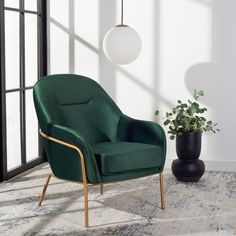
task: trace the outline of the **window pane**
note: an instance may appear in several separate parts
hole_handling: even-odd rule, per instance
[[[37,11],[37,0],[25,0],[25,4],[24,2],[25,6],[25,10],[28,10]]]
[[[20,99],[19,92],[16,92],[12,93],[7,93],[6,96],[6,111],[7,125],[6,130],[7,128],[7,169],[9,170],[21,165],[21,148],[20,127]]]
[[[27,90],[26,93],[26,138],[26,156],[27,162],[39,156],[38,149],[38,123],[37,119],[33,102],[33,95],[32,90]]]
[[[37,71],[38,66],[37,53],[37,16],[32,14],[25,14],[25,64],[25,82],[26,86],[32,86],[37,81],[38,73],[38,69]]]
[[[5,11],[5,49],[6,69],[6,89],[11,89],[20,87],[19,86],[19,35],[19,13],[11,11]]]
[[[19,10],[19,1],[21,0],[5,0],[5,7],[7,7],[18,8]]]

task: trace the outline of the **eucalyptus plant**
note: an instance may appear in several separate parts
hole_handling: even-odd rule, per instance
[[[185,103],[180,100],[177,101],[177,103],[176,107],[172,108],[171,112],[166,112],[164,119],[164,125],[169,127],[169,131],[166,133],[170,134],[170,139],[174,140],[177,135],[182,135],[183,133],[194,132],[207,132],[207,131],[211,132],[216,133],[216,131],[221,131],[216,127],[218,123],[215,123],[211,120],[207,120],[203,115],[207,110],[207,108],[203,107],[201,107],[197,101],[198,101],[199,97],[204,96],[204,92],[201,90],[197,91],[195,88],[193,97],[194,101],[189,100]],[[157,116],[159,113],[158,109],[155,113]]]

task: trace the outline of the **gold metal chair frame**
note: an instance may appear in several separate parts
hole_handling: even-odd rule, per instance
[[[88,205],[88,186],[96,185],[97,184],[88,183],[87,180],[86,175],[86,171],[83,153],[82,152],[79,147],[49,136],[40,130],[39,132],[41,136],[47,139],[72,149],[78,152],[81,162],[82,172],[83,182],[80,182],[67,180],[65,181],[75,182],[81,184],[83,184],[84,200],[84,211],[85,223],[85,227],[89,227]],[[43,188],[43,190],[39,198],[38,202],[38,206],[41,206],[42,202],[43,202],[48,185],[52,176],[57,178],[59,177],[57,177],[51,173],[49,173],[45,184]],[[161,198],[161,209],[163,210],[165,209],[164,200],[164,196],[163,177],[163,172],[159,173],[160,188]],[[102,182],[100,185],[100,194],[103,194],[104,189],[104,185]]]

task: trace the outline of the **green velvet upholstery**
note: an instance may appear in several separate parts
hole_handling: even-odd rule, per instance
[[[163,152],[161,147],[147,144],[128,142],[103,142],[105,143],[100,143],[93,145],[93,149],[96,157],[98,166],[100,171],[103,175],[111,175],[122,172],[129,171],[139,170],[162,166],[163,160]],[[158,155],[161,158],[157,158]]]
[[[83,153],[85,160],[86,173],[88,182],[95,183],[109,182],[141,177],[161,172],[164,167],[166,152],[166,138],[163,129],[157,124],[153,122],[143,121],[133,119],[123,114],[114,102],[98,83],[84,76],[65,74],[48,76],[43,78],[36,83],[34,87],[34,101],[40,128],[48,135],[68,143],[78,146]],[[43,138],[43,141],[46,153],[50,166],[54,175],[60,178],[77,181],[82,181],[81,166],[77,151]]]

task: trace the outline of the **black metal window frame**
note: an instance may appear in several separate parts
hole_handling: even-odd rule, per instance
[[[19,0],[19,9],[9,7],[5,7],[5,0],[0,0],[0,69],[1,67],[0,76],[1,74],[0,89],[1,92],[0,97],[0,133],[1,137],[0,144],[0,181],[8,179],[45,161],[45,154],[41,142],[39,142],[39,157],[29,162],[26,161],[26,126],[25,103],[25,91],[33,88],[32,86],[28,87],[25,87],[25,17],[25,13],[37,15],[38,47],[38,79],[43,76],[47,75],[47,0],[37,0],[37,11],[25,10],[24,7],[24,0]],[[20,47],[19,62],[20,60],[20,84],[19,88],[6,90],[5,83],[6,83],[5,64],[5,11],[12,11],[19,12],[20,16],[19,23],[19,31],[20,37],[19,41]],[[7,146],[6,139],[7,141],[6,122],[6,93],[17,92],[17,90],[20,94],[20,115],[21,137],[21,166],[9,171],[7,169]]]

